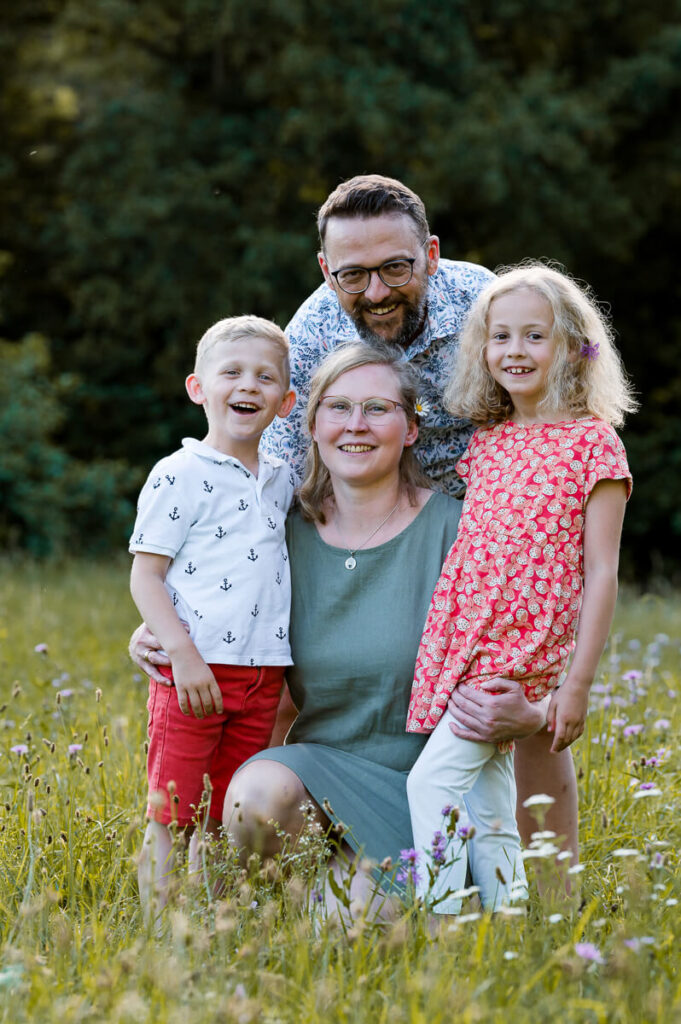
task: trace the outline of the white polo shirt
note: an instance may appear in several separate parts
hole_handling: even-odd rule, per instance
[[[190,636],[206,663],[241,665],[287,665],[292,663],[289,641],[290,573],[285,538],[285,519],[292,500],[296,479],[290,467],[280,459],[260,452],[257,477],[238,460],[192,438],[184,438],[182,449],[157,462],[140,494],[136,521],[128,550],[165,555],[173,559],[164,582],[180,619],[189,625]]]

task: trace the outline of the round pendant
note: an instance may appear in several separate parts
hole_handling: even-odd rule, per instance
[[[352,554],[345,561],[345,566],[347,570],[354,570],[357,564],[356,560]]]

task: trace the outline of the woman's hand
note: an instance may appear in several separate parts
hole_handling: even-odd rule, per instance
[[[534,734],[542,729],[546,721],[546,700],[534,703],[528,701],[519,681],[496,677],[484,682],[479,689],[461,683],[454,691],[448,703],[448,709],[457,721],[449,724],[451,732],[459,738],[482,742],[496,743],[522,739]]]
[[[161,650],[159,642],[143,622],[132,635],[129,644],[129,653],[132,661],[152,679],[162,684],[170,686],[171,682],[161,674],[156,666],[161,665],[169,667],[171,663],[167,655]]]

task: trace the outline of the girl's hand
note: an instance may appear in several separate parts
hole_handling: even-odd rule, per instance
[[[129,654],[133,662],[152,679],[164,685],[171,686],[172,682],[161,674],[156,666],[161,665],[170,667],[171,662],[167,655],[162,651],[160,643],[155,636],[143,622],[131,636],[129,644]]]
[[[550,752],[559,752],[565,749],[583,734],[588,707],[588,689],[578,689],[565,683],[554,692],[551,699],[547,716],[547,725],[549,732],[555,733]]]
[[[521,684],[517,681],[499,677],[495,677],[483,683],[479,689],[462,683],[456,687],[448,703],[448,711],[457,719],[448,726],[456,737],[481,742],[495,743],[525,738],[538,732],[543,728],[546,718],[546,709],[543,702],[531,703],[526,698]]]

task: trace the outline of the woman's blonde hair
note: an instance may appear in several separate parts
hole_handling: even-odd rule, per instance
[[[463,328],[452,374],[444,393],[444,406],[454,415],[467,418],[477,425],[502,422],[512,417],[514,409],[509,393],[492,377],[487,364],[488,321],[490,305],[498,297],[523,288],[531,288],[549,303],[553,314],[552,336],[556,343],[555,356],[547,377],[546,393],[537,408],[545,415],[568,414],[575,417],[593,416],[615,426],[622,426],[625,413],[636,411],[637,403],[614,342],[614,334],[607,314],[598,304],[588,286],[576,282],[555,265],[527,260],[517,266],[499,269],[497,278],[482,291],[473,305]]]
[[[307,426],[311,437],[314,426],[319,402],[327,390],[342,374],[362,366],[376,365],[388,367],[396,378],[401,403],[404,409],[408,422],[418,422],[416,407],[419,394],[419,380],[413,368],[401,359],[399,354],[387,347],[357,343],[350,343],[340,346],[325,358],[312,377],[307,405]],[[306,459],[304,480],[297,499],[304,519],[325,524],[324,505],[334,496],[329,471],[321,459],[316,441],[312,438]],[[406,446],[402,452],[399,465],[400,480],[412,505],[416,505],[416,489],[429,484],[411,446]]]

